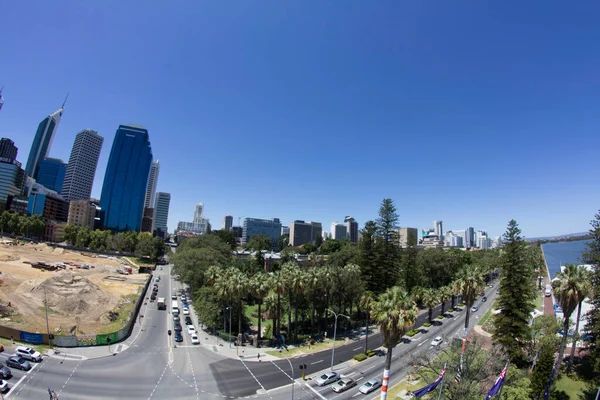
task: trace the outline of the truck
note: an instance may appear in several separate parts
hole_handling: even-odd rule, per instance
[[[160,297],[162,298],[158,298],[157,304],[157,308],[160,310],[166,310],[166,302],[164,297]]]

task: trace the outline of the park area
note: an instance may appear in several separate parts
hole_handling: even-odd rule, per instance
[[[57,335],[96,334],[115,332],[125,324],[148,278],[148,274],[139,274],[136,268],[123,258],[102,256],[94,253],[67,250],[59,247],[52,247],[42,243],[21,242],[16,246],[11,239],[0,241],[0,324],[24,331],[46,333],[46,313],[48,317],[50,333]],[[120,274],[127,267],[132,267],[132,274]],[[45,298],[48,306],[47,311],[44,302]]]

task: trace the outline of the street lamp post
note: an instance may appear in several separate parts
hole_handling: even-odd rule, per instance
[[[46,322],[47,328],[48,340],[50,347],[52,347],[52,343],[50,337],[49,323],[48,316],[48,308],[47,297],[46,288],[44,285],[44,296],[45,312]]]
[[[334,330],[333,345],[332,350],[331,365],[331,369],[333,372],[334,362],[335,342],[336,338],[337,324],[337,320],[338,316],[342,316],[348,319],[349,321],[350,317],[349,316],[342,314],[338,314],[333,311],[329,309],[327,310],[334,314],[335,319],[334,324]]]
[[[291,400],[295,399],[294,398],[294,394],[295,380],[294,370],[292,365],[290,359],[283,354],[282,349],[279,349],[280,354],[288,361],[291,370],[292,376],[292,395]]]
[[[229,347],[231,350],[231,344],[232,326],[232,317],[231,310],[232,312],[232,307],[227,307],[226,310],[228,309],[229,311]]]

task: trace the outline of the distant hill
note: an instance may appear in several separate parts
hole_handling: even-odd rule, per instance
[[[532,242],[534,241],[551,242],[568,241],[581,240],[590,238],[591,236],[589,232],[577,232],[579,233],[574,233],[555,236],[544,237],[526,238],[526,241]]]

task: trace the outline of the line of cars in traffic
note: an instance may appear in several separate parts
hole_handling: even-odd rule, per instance
[[[32,362],[42,362],[42,355],[38,352],[30,347],[26,346],[18,346],[15,350],[14,355],[7,358],[6,361],[6,365],[0,364],[0,392],[4,393],[9,390],[9,386],[7,380],[11,378],[13,374],[10,368],[15,368],[24,371],[30,371],[33,367]],[[2,346],[0,350],[1,351],[5,350]]]
[[[180,294],[180,298],[182,305],[186,328],[192,344],[200,344],[199,338],[190,315],[190,312],[188,303],[188,299],[183,289],[181,289]],[[177,299],[177,292],[173,291],[171,297],[174,303],[172,309],[175,337],[175,342],[183,342],[183,337],[181,333],[183,330],[181,323],[181,318],[179,314],[179,308],[175,306]]]
[[[357,386],[357,381],[349,377],[342,377],[338,372],[332,371],[324,373],[316,379],[315,384],[318,386],[325,386],[333,383],[332,390],[337,393],[341,393],[354,387]],[[382,383],[380,379],[371,379],[359,387],[359,392],[363,394],[368,394],[381,387]]]

